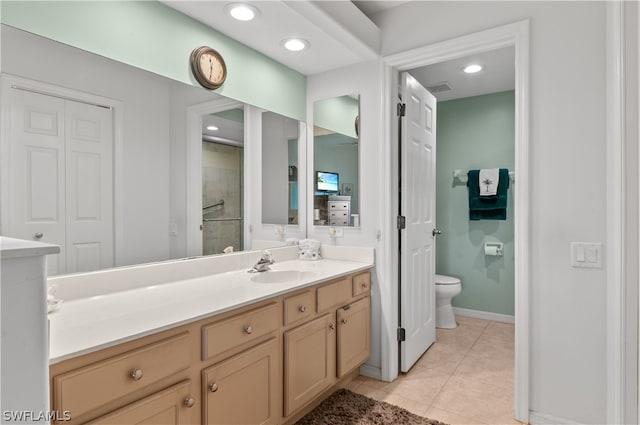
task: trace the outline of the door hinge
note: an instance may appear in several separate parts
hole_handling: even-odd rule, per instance
[[[405,116],[406,108],[406,104],[402,103],[398,103],[397,106],[397,114],[400,118],[401,117]]]
[[[397,229],[400,230],[405,229],[406,227],[406,217],[404,216],[397,216]]]
[[[399,327],[397,330],[397,338],[398,342],[404,342],[406,339],[406,335],[405,328]]]

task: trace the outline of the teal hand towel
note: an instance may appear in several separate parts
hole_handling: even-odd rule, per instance
[[[507,216],[507,208],[509,181],[509,173],[508,169],[501,168],[499,171],[499,181],[496,196],[480,196],[479,181],[479,170],[470,170],[468,173],[468,181],[467,181],[469,201],[469,216],[470,220],[506,220]]]

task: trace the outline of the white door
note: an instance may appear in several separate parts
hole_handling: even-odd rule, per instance
[[[400,326],[405,329],[405,341],[400,344],[400,370],[406,373],[435,340],[435,287],[434,280],[435,248],[433,232],[435,221],[435,186],[436,98],[406,72],[401,74],[401,87],[402,99],[406,106],[405,114],[401,122],[401,214],[405,217],[406,227],[400,234],[401,243]]]
[[[3,228],[5,236],[53,243],[61,246],[61,253],[47,259],[47,275],[93,270],[114,266],[113,209],[113,128],[111,111],[105,108],[11,88],[10,93],[10,126],[8,148],[10,170],[4,186],[8,192],[9,214]]]
[[[106,268],[114,266],[113,191],[113,134],[112,113],[110,109],[71,101],[65,101],[66,132],[66,240],[65,244],[67,272],[82,272]]]

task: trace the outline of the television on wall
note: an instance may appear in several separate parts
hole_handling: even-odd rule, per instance
[[[316,189],[318,192],[333,193],[337,193],[339,190],[339,178],[338,173],[321,171],[316,171]]]

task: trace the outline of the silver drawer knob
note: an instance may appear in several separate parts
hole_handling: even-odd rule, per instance
[[[249,325],[244,327],[244,332],[247,334],[251,334],[253,331],[252,326]]]
[[[219,389],[218,384],[214,383],[211,384],[210,383],[208,387],[210,392],[215,392]]]
[[[38,239],[38,240],[43,238],[44,234],[42,232],[38,232],[34,234],[34,239]]]
[[[335,324],[333,323],[332,322],[329,326],[330,330],[335,330]]]
[[[131,371],[130,377],[135,381],[139,381],[143,377],[143,373],[142,369],[136,368]]]
[[[302,313],[304,313],[306,310],[306,306],[302,305],[301,304],[298,308],[298,311]]]
[[[184,402],[185,406],[189,408],[193,407],[195,403],[195,399],[193,397],[189,396],[184,400]]]
[[[362,283],[362,285],[361,285],[363,289],[367,289],[367,284],[366,283]]]
[[[342,319],[341,320],[342,324],[347,324],[348,322],[349,321],[345,318],[344,318]]]

